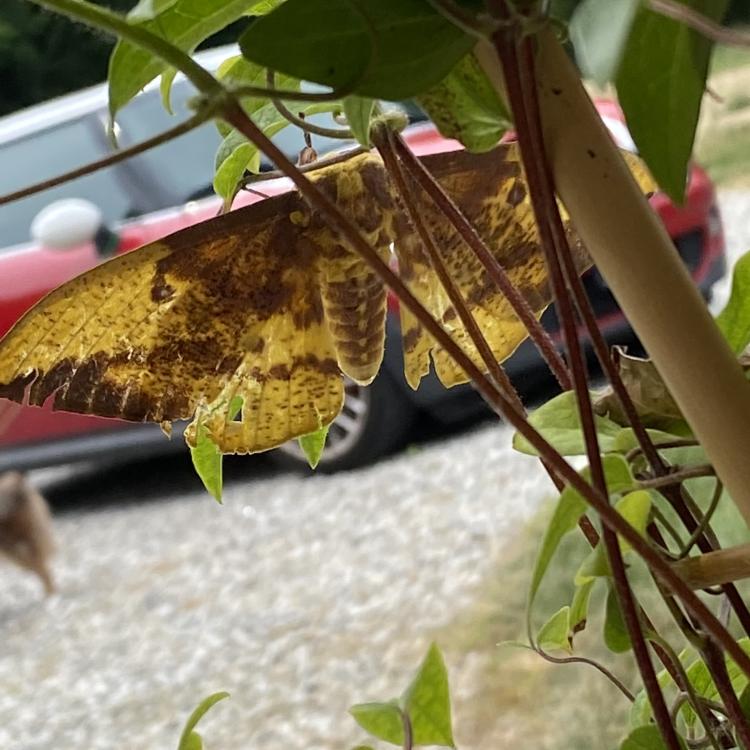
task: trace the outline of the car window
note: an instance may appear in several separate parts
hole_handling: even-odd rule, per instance
[[[24,185],[46,179],[105,156],[109,151],[103,124],[95,117],[85,117],[0,146],[0,193],[9,192]],[[0,247],[7,247],[30,240],[29,230],[33,218],[40,210],[53,201],[66,198],[82,198],[90,200],[100,208],[105,219],[109,222],[125,218],[131,209],[132,203],[126,181],[114,166],[7,205],[0,206]]]
[[[221,142],[221,137],[212,122],[130,160],[150,180],[160,184],[163,204],[153,206],[152,211],[189,200],[213,194],[211,185],[216,153]],[[154,136],[188,118],[192,114],[187,102],[195,92],[185,81],[178,81],[173,85],[171,101],[174,114],[170,115],[163,107],[158,92],[151,90],[134,99],[117,117],[121,145],[128,146]],[[301,131],[291,125],[275,136],[273,141],[294,161],[304,144]],[[320,155],[346,145],[345,141],[314,136],[314,146]],[[310,121],[329,127],[337,127],[330,115],[322,114],[311,117]],[[264,159],[261,167],[263,171],[273,168],[269,161]]]
[[[180,204],[189,199],[209,194],[213,173],[215,153],[222,140],[214,124],[209,122],[203,126],[129,160],[133,168],[149,183],[159,187],[148,210],[157,210]],[[121,146],[126,147],[145,140],[175,126],[192,115],[186,100],[195,93],[186,83],[173,86],[172,105],[175,114],[171,115],[163,108],[158,92],[151,90],[135,98],[117,116],[119,142]]]

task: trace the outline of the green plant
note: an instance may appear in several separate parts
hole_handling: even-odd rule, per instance
[[[733,298],[716,325],[710,317],[591,106],[545,12],[547,4],[526,0],[371,0],[287,0],[283,2],[201,0],[199,13],[185,16],[184,0],[143,1],[127,19],[80,0],[30,0],[120,37],[110,65],[110,108],[112,116],[149,81],[161,74],[165,103],[175,69],[183,72],[197,88],[196,114],[185,128],[215,117],[224,139],[214,184],[227,209],[264,152],[289,177],[324,228],[323,250],[334,245],[352,278],[378,278],[398,294],[419,347],[407,351],[407,374],[417,382],[431,352],[448,383],[471,379],[493,409],[517,429],[516,448],[539,457],[561,494],[531,575],[527,647],[553,662],[579,661],[597,668],[634,706],[621,748],[750,747],[748,704],[750,612],[732,581],[750,573],[721,550],[710,520],[719,504],[731,502],[750,520],[750,467],[745,456],[750,430],[750,389],[737,356],[750,342],[747,262],[738,265]],[[603,0],[586,0],[571,21],[571,36],[589,73],[602,82],[613,79],[639,150],[658,183],[676,201],[681,201],[714,37],[746,43],[746,35],[718,26],[727,4],[697,0],[633,0],[614,18]],[[544,256],[545,278],[562,324],[567,358],[562,359],[538,324],[527,293],[501,262],[491,212],[468,219],[460,204],[399,138],[399,120],[381,111],[379,100],[408,97],[418,100],[443,131],[477,152],[489,151],[512,120],[524,173],[498,181],[497,190],[514,208],[528,195],[536,220],[536,239],[524,251]],[[290,102],[303,102],[308,111],[343,111],[349,126],[336,134],[376,147],[387,174],[382,222],[398,215],[412,230],[395,236],[402,273],[389,265],[381,234],[365,227],[355,211],[363,192],[341,186],[356,183],[370,157],[358,155],[334,172],[295,167],[268,138],[287,123],[313,130],[290,110]],[[566,392],[528,417],[499,362],[504,355],[494,343],[481,306],[471,301],[478,274],[466,272],[470,262],[479,264],[481,278],[495,284],[537,345]],[[453,744],[445,669],[435,647],[400,702],[358,705],[351,710],[360,724],[381,739],[409,748],[416,744]],[[555,193],[650,352],[654,362],[609,353],[578,278],[582,266]],[[195,464],[213,494],[221,494],[219,443],[249,405],[234,400],[245,372],[210,399],[200,383],[170,384],[192,388],[197,411],[192,436]],[[533,600],[563,538],[578,527],[592,548],[571,573],[575,594],[539,627],[533,618]],[[576,636],[587,626],[589,598],[596,587],[607,591],[602,640],[613,653],[631,652],[644,686],[637,694],[601,663],[576,652]],[[256,16],[239,38],[243,58],[229,61],[215,78],[188,55],[205,36],[247,12]],[[3,393],[22,401],[26,385],[46,376],[41,364],[21,371],[17,362],[34,354],[44,366],[61,365],[44,347],[29,348],[23,326],[4,343]],[[656,629],[632,580],[632,560],[643,562],[678,631],[675,637]],[[153,303],[190,290],[169,286],[161,261],[169,258],[168,240],[140,250],[145,268],[158,271]],[[592,396],[576,324],[583,322],[612,390]],[[296,431],[314,464],[332,414],[321,410],[317,420]],[[734,615],[738,638],[693,589],[716,587]],[[370,340],[363,306],[351,305],[360,339]],[[361,381],[372,375],[371,348],[362,346]],[[589,467],[578,474],[564,458],[585,454]],[[318,227],[296,202],[295,225]],[[301,79],[329,87],[326,93],[310,93],[300,87]],[[350,373],[358,364],[338,350],[338,367]],[[233,343],[251,352],[265,343],[251,338]],[[110,265],[109,270],[140,269],[136,261]],[[438,315],[434,300],[440,295],[450,316]],[[324,175],[344,175],[333,192]],[[519,223],[528,217],[528,205],[512,214]],[[292,264],[286,271],[303,275],[310,269]],[[461,250],[448,256],[446,236]],[[325,274],[338,271],[327,255]],[[154,411],[151,418],[170,419],[172,414]]]

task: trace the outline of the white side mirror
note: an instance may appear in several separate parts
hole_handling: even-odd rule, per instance
[[[103,217],[99,208],[88,200],[72,198],[55,201],[41,210],[33,219],[30,230],[32,238],[46,247],[52,249],[65,250],[85,243],[94,241],[103,224]]]

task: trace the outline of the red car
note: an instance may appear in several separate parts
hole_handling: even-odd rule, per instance
[[[20,316],[50,290],[117,253],[123,253],[215,215],[219,204],[209,185],[212,157],[220,141],[215,128],[209,124],[163,146],[103,170],[17,202],[0,207],[0,236],[6,249],[0,250],[0,336],[10,329]],[[460,420],[484,408],[481,401],[470,386],[445,390],[434,377],[427,377],[415,392],[404,381],[396,300],[391,300],[384,368],[368,389],[349,382],[344,410],[331,429],[321,468],[332,470],[357,466],[371,461],[396,446],[405,436],[414,415],[424,410],[443,422]],[[102,85],[22,111],[0,120],[0,194],[105,156],[112,148],[106,131],[107,115],[106,87]],[[25,469],[70,461],[154,454],[182,446],[179,438],[168,441],[158,427],[53,411],[49,405],[42,408],[23,407],[0,398],[0,469]],[[725,271],[724,240],[713,186],[704,171],[693,165],[685,205],[677,208],[662,194],[651,199],[705,297]],[[117,137],[123,147],[141,141],[175,123],[162,109],[157,89],[152,85],[118,115]],[[509,374],[526,399],[549,395],[552,381],[533,347],[526,341],[506,363]],[[609,342],[633,342],[633,336],[602,279],[594,269],[585,275],[586,285]],[[405,137],[418,155],[460,148],[458,143],[442,139],[430,123],[419,123],[406,130]],[[618,106],[604,100],[596,105],[620,147],[634,148]],[[289,127],[275,139],[290,156],[298,153],[301,143],[298,130]],[[178,117],[187,116],[188,85],[178,80],[174,85],[173,102]],[[197,56],[206,67],[214,68],[233,51],[224,47]],[[291,189],[286,179],[263,182],[262,192],[271,195]],[[318,138],[314,145],[320,154],[341,146],[341,142]],[[237,206],[263,199],[246,191],[237,198]],[[285,460],[302,461],[295,444],[289,444]],[[557,330],[553,311],[549,310],[543,319],[549,330]]]

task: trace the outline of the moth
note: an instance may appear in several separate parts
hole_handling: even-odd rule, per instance
[[[173,420],[195,418],[185,434],[191,443],[199,423],[224,454],[264,451],[332,422],[343,402],[343,374],[364,385],[376,376],[383,356],[387,291],[379,278],[295,190],[193,226],[112,260],[68,282],[35,305],[0,342],[0,396],[37,406],[52,398],[54,409],[170,425]],[[482,155],[459,151],[424,157],[422,161],[467,216],[538,316],[551,301],[547,276],[516,144],[506,144]],[[309,175],[352,221],[385,261],[395,252],[399,272],[414,294],[481,367],[481,360],[436,276],[379,157],[368,152],[314,171]],[[413,183],[425,222],[437,241],[443,259],[499,362],[509,357],[527,332],[472,252],[421,189]],[[448,387],[465,381],[465,375],[403,307],[401,317],[406,379],[415,389],[432,362],[441,381]],[[577,270],[581,272],[591,264],[587,254],[568,226]],[[642,165],[632,162],[642,182],[647,181]]]

